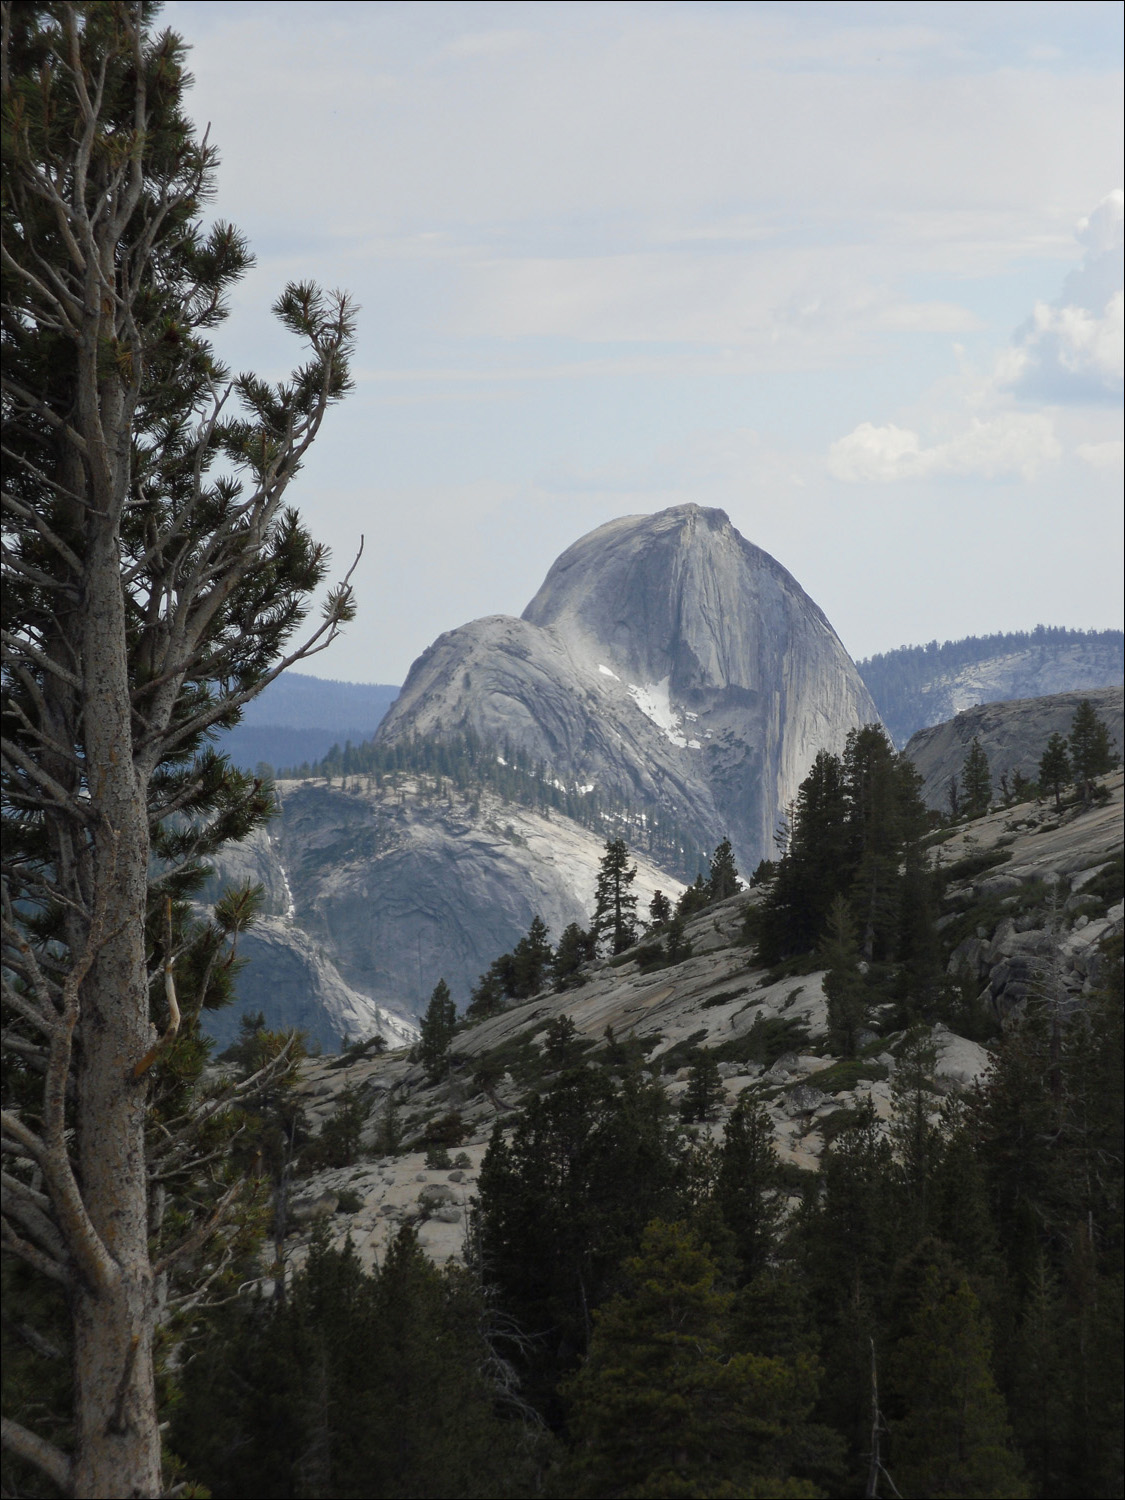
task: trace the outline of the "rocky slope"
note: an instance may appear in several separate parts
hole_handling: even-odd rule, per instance
[[[268,1023],[309,1026],[334,1049],[339,1046],[344,1002],[337,990],[410,1019],[423,1008],[438,979],[445,978],[461,1008],[480,973],[524,934],[538,913],[556,938],[570,921],[588,925],[604,840],[587,827],[503,801],[492,792],[459,793],[447,784],[440,796],[429,778],[403,775],[379,787],[372,777],[277,783],[280,812],[268,833],[226,852],[217,861],[217,885],[251,881],[263,884],[271,917],[267,937],[249,938],[245,951],[252,960],[237,978],[240,1007],[265,1011]],[[642,910],[658,887],[675,899],[683,885],[640,857],[635,888]],[[278,981],[283,948],[289,942],[288,973],[304,972],[314,986],[307,1003]],[[353,1039],[387,1027],[373,1024],[367,1031],[346,1027]],[[325,1020],[312,1026],[317,1005],[326,1008]]]
[[[1019,772],[1032,781],[1037,777],[1038,762],[1052,733],[1067,736],[1078,703],[1089,698],[1116,741],[1119,754],[1125,746],[1125,687],[1116,686],[978,705],[957,714],[954,718],[912,735],[905,752],[923,776],[923,797],[929,806],[943,811],[947,806],[949,779],[960,775],[972,740],[977,737],[987,754],[997,790],[1001,773]]]
[[[777,820],[820,748],[840,750],[849,729],[878,718],[874,705],[846,652],[822,612],[781,565],[740,536],[723,512],[686,504],[652,516],[623,517],[587,535],[560,556],[520,620],[494,615],[441,636],[414,664],[398,700],[378,730],[377,744],[468,729],[495,743],[515,745],[568,785],[594,785],[652,811],[673,810],[707,849],[728,833],[745,869],[770,853]]]
[[[823,974],[811,973],[771,982],[740,941],[745,903],[759,898],[751,891],[700,913],[687,927],[693,956],[676,965],[644,973],[642,945],[620,962],[592,966],[582,989],[543,994],[456,1036],[452,1077],[434,1087],[404,1053],[345,1064],[323,1060],[308,1066],[299,1087],[311,1127],[319,1130],[347,1088],[359,1091],[368,1112],[364,1150],[353,1166],[315,1173],[300,1186],[303,1224],[288,1243],[293,1266],[307,1254],[309,1217],[326,1217],[336,1243],[349,1235],[368,1264],[378,1257],[400,1223],[413,1222],[425,1249],[439,1262],[462,1255],[466,1218],[489,1135],[496,1122],[509,1120],[527,1090],[544,1082],[542,1051],[549,1022],[566,1014],[591,1046],[603,1045],[607,1025],[619,1041],[637,1039],[672,1101],[687,1089],[687,1069],[679,1065],[688,1043],[719,1050],[726,1099],[714,1121],[700,1128],[717,1137],[739,1093],[753,1089],[771,1113],[778,1156],[792,1168],[813,1169],[840,1113],[868,1098],[884,1123],[894,1115],[894,1082],[904,1038],[872,1038],[858,1061],[843,1066],[826,1051]],[[1109,803],[1057,816],[1031,802],[939,834],[934,856],[948,871],[946,929],[950,934],[949,969],[1005,1022],[1029,1003],[1076,1005],[1099,979],[1101,940],[1123,931],[1121,873],[1123,782],[1120,773],[1108,779]],[[937,1026],[931,1034],[936,1053],[935,1096],[967,1087],[988,1068],[989,1049]],[[420,1139],[429,1120],[459,1110],[467,1134],[451,1169],[428,1167]],[[404,1148],[395,1155],[379,1154],[374,1146],[392,1094],[407,1134]],[[474,1082],[474,1067],[488,1056],[508,1069],[498,1086],[483,1092]],[[761,1044],[771,1031],[792,1044],[780,1057]],[[348,1212],[338,1212],[343,1193],[354,1194]]]
[[[376,1003],[370,996],[353,988],[342,978],[333,961],[288,918],[267,915],[239,941],[239,954],[248,964],[236,981],[237,1003],[221,1011],[204,1013],[204,1029],[215,1038],[219,1050],[236,1040],[243,1014],[261,1012],[269,1029],[296,1028],[304,1032],[311,1046],[335,1054],[344,1042],[382,1035],[392,1047],[409,1043],[417,1038],[417,1025],[396,1011]]]

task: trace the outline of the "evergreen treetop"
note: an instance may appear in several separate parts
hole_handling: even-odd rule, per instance
[[[449,1049],[454,1035],[456,1023],[456,1008],[445,980],[440,978],[432,993],[427,1009],[422,1021],[417,1055],[432,1082],[445,1076],[449,1068]]]
[[[628,848],[622,838],[606,841],[604,854],[600,864],[595,895],[595,908],[591,928],[599,940],[608,942],[611,953],[616,956],[632,946],[636,935],[635,915],[637,898],[631,888],[637,873],[636,864],[630,866]]]
[[[970,817],[979,817],[988,812],[992,797],[992,776],[987,755],[980,742],[979,737],[974,737],[962,769],[961,780],[962,811]]]
[[[711,860],[708,881],[709,894],[711,901],[721,901],[738,892],[741,888],[730,839],[725,837],[715,849]]]
[[[1121,759],[1113,748],[1108,727],[1099,717],[1091,701],[1086,699],[1079,704],[1072,721],[1068,742],[1071,766],[1076,783],[1081,787],[1085,803],[1090,803],[1094,779],[1115,768]]]

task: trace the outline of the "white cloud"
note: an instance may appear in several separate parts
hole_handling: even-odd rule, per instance
[[[1125,369],[1125,293],[1118,291],[1110,299],[1100,315],[1080,306],[1051,307],[1039,302],[1034,311],[1034,331],[1026,343],[1049,349],[1060,371],[1081,381],[1102,384],[1107,391],[1121,388]],[[1042,370],[1042,355],[1038,366]]]
[[[1080,220],[1076,230],[1077,238],[1088,246],[1090,255],[1097,257],[1107,253],[1120,254],[1122,247],[1123,221],[1125,217],[1125,190],[1116,190],[1106,196],[1089,216]]]
[[[993,478],[1016,476],[1032,480],[1044,465],[1060,457],[1062,450],[1048,416],[1004,411],[988,419],[972,418],[967,426],[946,441],[924,446],[917,432],[891,424],[880,426],[865,422],[830,446],[828,462],[829,472],[839,481],[857,483],[883,483],[948,475]]]
[[[1068,277],[1059,298],[1053,304],[1037,303],[1032,317],[1017,334],[1013,358],[998,373],[998,384],[1008,384],[1021,396],[1059,401],[1115,401],[1122,394],[1125,371],[1125,297],[1121,267],[1125,194],[1119,190],[1107,195],[1090,215],[1078,222],[1077,237],[1088,249],[1083,265]]]

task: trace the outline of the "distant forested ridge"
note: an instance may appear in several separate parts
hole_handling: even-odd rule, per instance
[[[682,824],[669,809],[640,811],[621,798],[596,787],[565,786],[542,760],[533,764],[530,756],[506,742],[498,747],[469,730],[441,738],[415,736],[386,745],[371,743],[335,745],[323,759],[281,771],[281,777],[305,780],[363,777],[373,779],[377,788],[404,775],[432,778],[434,796],[444,796],[446,784],[464,794],[490,790],[505,801],[543,813],[558,813],[608,838],[626,836],[632,848],[645,854],[670,873],[689,883],[709,865],[704,840]]]
[[[895,743],[901,747],[916,730],[931,726],[976,703],[1114,685],[1125,674],[1125,634],[1119,630],[1087,631],[1038,624],[1033,631],[1004,632],[899,648],[859,661],[856,665]]]

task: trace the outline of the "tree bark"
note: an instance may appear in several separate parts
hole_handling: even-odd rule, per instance
[[[92,807],[98,819],[92,853],[94,887],[108,892],[100,924],[104,937],[81,989],[81,1035],[77,1053],[77,1166],[90,1224],[108,1254],[110,1266],[101,1278],[83,1277],[73,1292],[76,1447],[72,1491],[81,1496],[149,1496],[161,1493],[160,1444],[152,1384],[153,1278],[148,1249],[148,1200],[144,1134],[147,1080],[135,1081],[132,1069],[152,1043],[144,938],[149,849],[146,788],[133,761],[125,618],[116,527],[108,517],[92,522],[84,603],[85,724]]]

